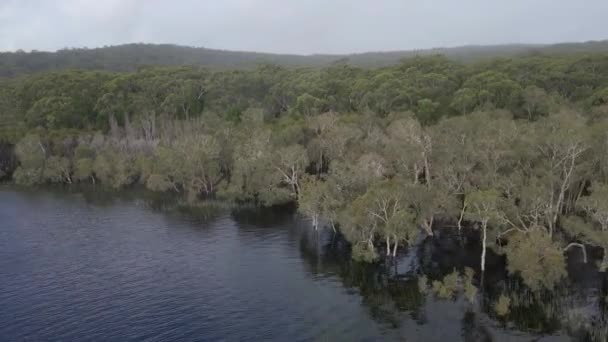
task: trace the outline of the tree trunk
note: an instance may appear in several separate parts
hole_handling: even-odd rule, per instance
[[[463,201],[463,203],[460,214],[457,224],[458,230],[460,235],[462,228],[462,223],[466,207],[466,202]]]
[[[315,214],[312,215],[312,225],[315,230],[318,230],[318,217],[319,215],[315,213]]]
[[[587,263],[587,256],[586,249],[584,245],[584,244],[572,242],[567,246],[565,247],[563,251],[565,252],[572,247],[579,247],[582,251],[583,255],[584,263]]]
[[[425,181],[428,188],[429,186],[430,188],[431,184],[430,167],[429,162],[427,157],[426,152],[423,152],[424,166],[424,171]]]
[[[47,156],[47,152],[42,143],[39,140],[38,144],[42,151],[44,156],[43,165],[41,170],[39,174],[39,181],[41,184],[43,179],[46,166]]]
[[[608,248],[604,247],[603,250],[603,256],[602,261],[600,265],[600,272],[606,272],[606,270],[608,267]]]
[[[430,220],[426,220],[423,224],[423,226],[425,230],[429,236],[434,236],[434,234],[432,228],[433,221],[433,217],[431,217]]]
[[[391,255],[391,250],[390,246],[391,248],[390,239],[388,235],[386,238],[386,249],[387,247],[386,255],[389,256]]]
[[[394,244],[392,256],[395,257],[396,257],[396,254],[398,246],[398,241],[399,240],[395,239],[395,243]]]
[[[483,221],[485,222],[482,222],[482,230],[483,228],[482,237],[482,245],[481,264],[481,272],[483,273],[485,270],[486,249],[487,231],[487,221]]]

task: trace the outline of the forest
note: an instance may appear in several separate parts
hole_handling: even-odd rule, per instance
[[[404,58],[441,54],[454,61],[469,63],[496,58],[531,56],[562,55],[608,53],[608,40],[576,43],[544,44],[511,44],[488,46],[469,46],[414,50],[370,52],[338,55],[326,54],[301,55],[264,53],[241,51],[220,50],[201,47],[193,47],[168,44],[128,44],[95,48],[67,48],[52,52],[42,51],[30,51],[0,52],[0,77],[13,77],[25,74],[73,69],[88,70],[124,71],[137,71],[140,67],[153,66],[173,66],[194,65],[214,70],[252,69],[262,62],[287,67],[324,67],[336,63],[346,63],[353,66],[369,68],[393,66]]]
[[[465,64],[440,55],[407,58],[395,65],[379,68],[361,68],[340,61],[325,67],[284,67],[265,63],[252,69],[215,71],[196,66],[149,66],[133,71],[67,70],[38,73],[0,79],[0,176],[22,185],[86,183],[117,190],[138,187],[179,196],[188,204],[214,200],[270,206],[296,205],[300,213],[311,221],[311,229],[333,229],[343,235],[352,247],[353,258],[369,262],[394,256],[424,234],[432,238],[440,227],[478,232],[481,249],[479,270],[484,271],[487,251],[506,256],[508,273],[519,276],[533,290],[551,289],[566,276],[566,258],[575,256],[586,262],[589,249],[604,250],[604,259],[598,266],[603,272],[608,266],[608,65],[608,54],[575,53],[492,59]]]

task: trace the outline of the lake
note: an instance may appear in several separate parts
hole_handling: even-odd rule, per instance
[[[449,230],[434,239],[421,240],[415,247],[400,252],[396,262],[367,265],[351,261],[346,243],[329,228],[318,232],[291,210],[222,210],[207,216],[164,209],[168,206],[143,196],[48,190],[27,191],[5,186],[0,188],[0,340],[5,341],[313,341],[553,341],[596,338],[606,329],[601,298],[605,297],[605,279],[591,264],[581,265],[575,257],[569,258],[571,279],[553,296],[534,299],[517,287],[517,281],[507,278],[502,257],[490,254],[480,300],[472,305],[462,294],[446,301],[420,291],[417,278],[423,272],[433,279],[465,266],[477,267],[479,247],[474,237],[460,241]],[[493,302],[504,289],[518,294],[521,302],[506,319],[500,319],[493,312]]]

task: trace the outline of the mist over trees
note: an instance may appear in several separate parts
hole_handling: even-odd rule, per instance
[[[441,54],[454,61],[469,63],[498,58],[533,56],[571,55],[586,53],[608,53],[608,41],[591,41],[581,43],[566,43],[546,45],[538,44],[514,44],[487,46],[469,46],[402,51],[376,52],[336,55],[322,54],[306,55],[278,54],[222,50],[166,44],[129,44],[96,48],[66,48],[54,52],[42,51],[32,51],[0,52],[0,77],[13,77],[25,74],[72,69],[132,72],[147,66],[175,66],[194,65],[214,70],[252,69],[262,62],[288,67],[325,67],[338,63],[344,63],[358,67],[371,68],[393,66],[399,63],[401,59],[419,56],[427,56]]]
[[[586,245],[607,249],[608,208],[605,203],[608,198],[608,120],[608,55],[536,56],[463,64],[441,56],[415,57],[386,68],[365,69],[339,63],[323,68],[285,68],[267,63],[250,70],[211,71],[197,67],[146,67],[134,72],[74,71],[52,72],[1,80],[0,92],[1,138],[12,145],[19,166],[3,161],[2,174],[23,185],[89,183],[116,189],[140,185],[154,191],[180,194],[188,202],[213,199],[255,203],[266,206],[294,203],[311,222],[311,229],[338,229],[351,244],[354,258],[368,261],[395,256],[400,248],[413,244],[422,233],[432,237],[440,225],[479,231],[482,254],[479,269],[484,271],[487,250],[506,255],[509,273],[518,274],[531,289],[550,289],[565,276],[566,256],[586,255]],[[601,270],[608,266],[606,255]]]

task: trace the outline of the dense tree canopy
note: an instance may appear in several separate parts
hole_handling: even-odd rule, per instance
[[[605,204],[608,193],[607,127],[608,55],[573,55],[567,56],[504,59],[470,65],[461,64],[440,56],[410,58],[395,66],[371,70],[339,63],[323,69],[302,68],[290,69],[264,64],[253,70],[211,71],[194,67],[151,67],[124,73],[73,71],[45,73],[0,82],[1,139],[13,143],[19,166],[13,171],[14,163],[0,163],[0,176],[12,174],[13,181],[24,184],[61,183],[92,183],[117,189],[139,184],[153,191],[180,193],[190,202],[213,198],[271,206],[293,202],[318,230],[325,225],[340,231],[352,245],[354,257],[368,261],[396,255],[398,248],[412,244],[421,233],[433,236],[438,224],[452,222],[456,228],[471,227],[480,232],[482,248],[481,271],[485,269],[486,249],[506,254],[509,272],[520,275],[531,289],[550,288],[565,275],[565,253],[576,247],[583,251],[590,245],[607,249],[608,209]]]

